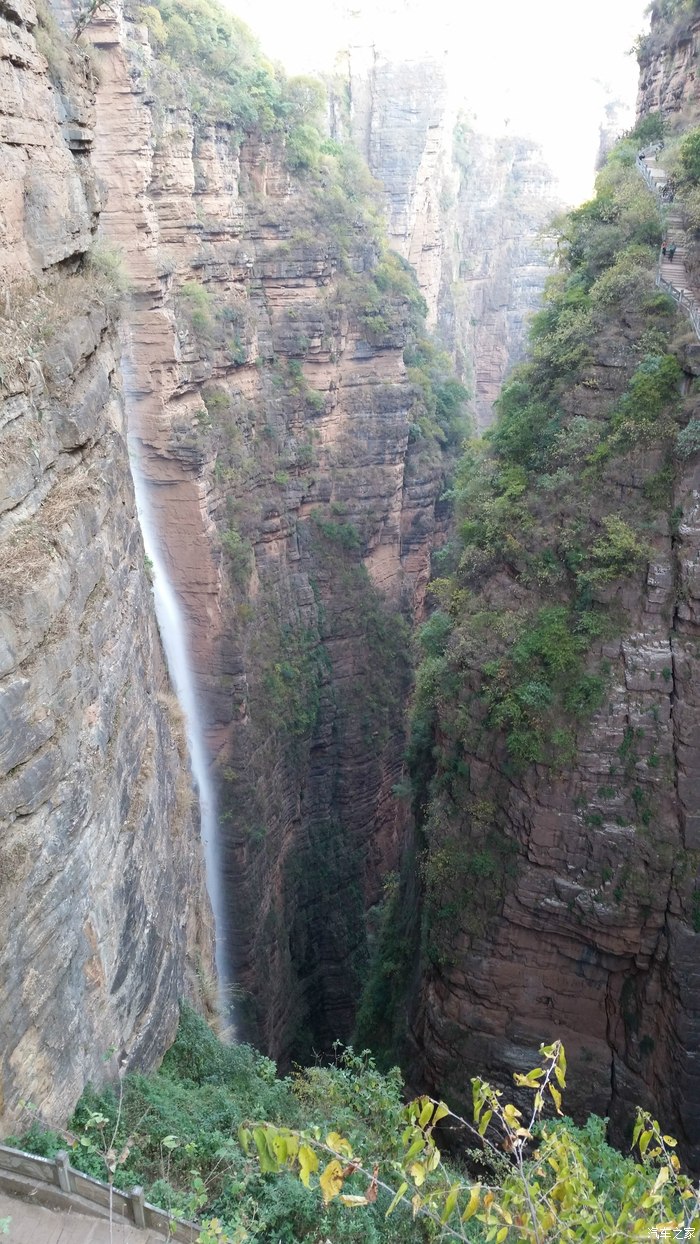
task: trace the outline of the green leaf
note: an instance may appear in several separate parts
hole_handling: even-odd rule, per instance
[[[441,1223],[446,1223],[454,1211],[457,1204],[458,1197],[462,1186],[458,1184],[452,1187],[446,1199],[444,1208],[440,1218]]]
[[[487,1129],[493,1114],[493,1111],[489,1109],[485,1111],[480,1121],[478,1130],[480,1135],[483,1136]]]
[[[413,1142],[405,1155],[404,1160],[403,1158],[404,1165],[408,1165],[423,1149],[425,1145],[425,1139],[421,1132]]]
[[[424,1129],[428,1124],[432,1116],[434,1107],[432,1101],[426,1100],[421,1110],[419,1118],[419,1126]]]
[[[433,1119],[433,1125],[435,1125],[442,1119],[450,1114],[449,1107],[443,1102],[441,1100],[435,1108]]]
[[[640,1154],[643,1156],[647,1149],[652,1138],[652,1132],[649,1130],[644,1130],[641,1135],[638,1142]]]
[[[279,1168],[279,1164],[275,1156],[268,1143],[268,1138],[266,1130],[261,1127],[257,1127],[253,1129],[253,1137],[258,1153],[261,1170],[265,1173],[276,1173]]]
[[[399,1186],[389,1207],[386,1212],[385,1218],[388,1217],[394,1210],[399,1202],[403,1197],[408,1189],[408,1184],[404,1182]]]

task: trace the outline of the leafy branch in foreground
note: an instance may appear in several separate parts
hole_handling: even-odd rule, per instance
[[[425,1096],[407,1105],[403,1117],[404,1127],[392,1158],[381,1154],[370,1164],[357,1158],[348,1140],[335,1131],[324,1136],[318,1127],[303,1131],[262,1123],[240,1127],[239,1138],[246,1154],[256,1151],[262,1172],[294,1171],[307,1189],[318,1188],[326,1205],[335,1198],[350,1209],[375,1203],[380,1189],[391,1196],[386,1218],[403,1205],[438,1229],[435,1237],[463,1241],[528,1241],[539,1244],[557,1240],[620,1242],[683,1229],[686,1239],[700,1216],[700,1191],[681,1172],[673,1138],[665,1135],[649,1113],[639,1110],[632,1140],[640,1161],[621,1161],[615,1187],[600,1187],[580,1133],[564,1121],[544,1121],[545,1106],[550,1102],[560,1116],[567,1064],[560,1041],[540,1047],[541,1064],[526,1074],[515,1073],[514,1082],[522,1094],[523,1109],[503,1099],[503,1093],[479,1078],[472,1081],[474,1123],[455,1115],[445,1103]],[[485,1183],[459,1178],[445,1167],[435,1135],[437,1125],[451,1122],[484,1146],[495,1182]]]

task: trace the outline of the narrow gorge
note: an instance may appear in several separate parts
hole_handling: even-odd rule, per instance
[[[700,1006],[695,959],[700,932],[698,692],[700,343],[684,313],[655,281],[668,210],[640,175],[647,148],[668,162],[668,190],[682,206],[684,279],[696,283],[700,173],[691,162],[700,118],[694,75],[700,19],[691,0],[657,4],[637,51],[641,72],[636,127],[611,148],[592,199],[565,215],[543,151],[515,128],[483,132],[453,95],[442,63],[426,54],[406,62],[377,46],[347,46],[324,82],[270,64],[242,21],[210,0],[111,0],[84,8],[67,0],[0,0],[0,143],[6,172],[0,195],[0,818],[0,1121],[4,1135],[56,1151],[26,1126],[62,1129],[86,1089],[68,1134],[113,1111],[112,1085],[126,1082],[125,1169],[170,1211],[194,1214],[184,1191],[188,1106],[140,1136],[162,1105],[146,1074],[238,1087],[243,1105],[215,1107],[211,1150],[234,1165],[230,1193],[217,1173],[200,1201],[236,1240],[437,1240],[436,1221],[383,1227],[386,1205],[354,1233],[332,1214],[310,1227],[290,1190],[268,1203],[261,1174],[230,1135],[259,1115],[295,1128],[324,1109],[360,1110],[378,1145],[379,1112],[401,1109],[397,1062],[409,1086],[471,1115],[473,1075],[505,1088],[535,1065],[541,1042],[562,1042],[568,1059],[567,1110],[579,1122],[601,1115],[612,1143],[628,1149],[636,1105],[662,1119],[689,1170],[700,1168]],[[129,1156],[160,1145],[146,1176]]]

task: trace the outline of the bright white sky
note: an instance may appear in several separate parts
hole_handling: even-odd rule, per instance
[[[627,54],[636,36],[645,28],[646,0],[489,0],[345,0],[223,0],[253,29],[270,59],[280,61],[290,73],[311,73],[332,69],[337,52],[348,45],[374,45],[390,59],[416,59],[427,54],[444,58],[452,85],[453,103],[471,115],[475,128],[501,132],[507,119],[510,133],[526,134],[542,144],[546,158],[559,178],[563,198],[573,204],[590,195],[600,125],[606,101],[621,100],[629,109],[622,128],[632,123],[637,75],[636,60]]]

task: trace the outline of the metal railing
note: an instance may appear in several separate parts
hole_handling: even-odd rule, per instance
[[[0,1144],[0,1191],[52,1209],[70,1209],[93,1213],[98,1217],[129,1224],[161,1233],[164,1240],[185,1244],[194,1244],[202,1230],[196,1224],[172,1217],[162,1210],[145,1201],[142,1187],[134,1187],[128,1192],[122,1192],[73,1168],[70,1164],[67,1152],[61,1151],[51,1160]]]
[[[647,166],[644,159],[637,155],[636,160],[636,164],[645,181],[657,198],[660,204],[664,205],[666,201],[662,196],[662,187],[657,184],[650,169]]]
[[[677,289],[673,284],[662,277],[659,269],[656,279],[656,285],[669,294],[690,320],[696,334],[700,340],[700,304],[692,295],[688,295],[686,291]]]

